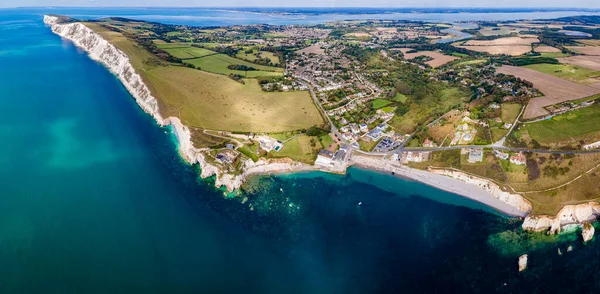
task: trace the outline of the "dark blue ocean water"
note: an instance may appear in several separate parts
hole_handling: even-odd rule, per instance
[[[596,276],[600,251],[597,241],[583,246],[575,233],[550,238],[519,231],[520,222],[481,210],[480,204],[417,183],[354,168],[345,176],[310,173],[254,178],[240,197],[228,200],[208,182],[198,179],[197,167],[185,165],[178,157],[172,135],[140,110],[119,81],[104,68],[45,27],[39,14],[24,11],[0,10],[0,293],[419,293],[518,292],[547,293],[559,290],[588,293],[598,288]],[[530,253],[530,268],[522,274],[517,273],[517,256]],[[568,245],[574,246],[573,252],[565,253]],[[565,254],[559,257],[556,248],[561,248]]]

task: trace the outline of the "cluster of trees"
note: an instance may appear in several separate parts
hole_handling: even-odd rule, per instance
[[[157,47],[155,43],[150,39],[149,39],[142,37],[136,35],[132,37],[132,39],[146,50],[151,53],[160,58],[166,61],[174,63],[182,64],[182,60],[169,54],[169,53]]]
[[[259,85],[264,85],[264,84],[280,82],[285,80],[285,78],[281,76],[262,76],[256,78]]]
[[[231,64],[226,67],[231,70],[248,71],[256,71],[257,69],[253,67],[245,65],[235,64]]]
[[[243,84],[245,84],[245,82],[243,80],[244,77],[242,75],[231,73],[230,75],[229,73],[229,78],[230,78],[235,81],[239,82]]]
[[[507,61],[510,65],[519,66],[524,66],[534,64],[540,64],[544,63],[549,64],[557,64],[561,63],[556,59],[554,58],[544,57],[514,57],[507,60]]]
[[[350,45],[346,47],[346,48],[342,50],[342,53],[347,55],[353,57],[362,63],[365,63],[374,56],[374,55],[379,54],[377,50],[367,48],[363,48],[356,44],[352,45]]]

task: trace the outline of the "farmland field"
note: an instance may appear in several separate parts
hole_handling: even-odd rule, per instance
[[[447,55],[437,52],[431,51],[420,51],[422,52],[412,53],[404,53],[404,58],[408,60],[410,60],[420,56],[426,56],[434,59],[431,60],[426,62],[425,63],[427,64],[433,68],[434,68],[438,67],[455,60],[459,58],[456,57]]]
[[[567,46],[568,49],[576,52],[581,54],[590,55],[600,55],[600,47],[596,46]]]
[[[205,71],[215,73],[229,75],[227,74],[233,73],[248,77],[268,76],[275,75],[282,75],[283,68],[272,67],[257,65],[240,59],[234,58],[224,54],[215,54],[193,59],[185,60],[186,63],[189,63]],[[256,68],[256,71],[246,71],[232,70],[228,69],[228,65],[244,65]]]
[[[528,45],[539,42],[538,38],[532,38],[511,37],[501,38],[493,40],[469,40],[463,45],[468,46],[502,46],[506,45],[510,46],[517,45]]]
[[[560,62],[563,63],[572,65],[587,68],[593,70],[600,71],[600,56],[594,56],[581,55],[577,56],[574,56],[562,58],[559,59]]]
[[[514,56],[521,55],[531,51],[531,47],[528,45],[505,45],[483,46],[463,46],[465,45],[457,47],[462,48],[469,50],[479,52],[484,52],[493,55],[497,55],[504,54]]]
[[[568,142],[576,145],[580,140],[584,140],[586,144],[597,141],[600,137],[600,104],[594,104],[594,105],[556,116],[549,120],[545,120],[526,124],[521,129],[528,131],[530,137],[536,140],[541,144],[550,145]]]
[[[204,128],[231,131],[260,132],[282,132],[308,128],[314,125],[323,125],[323,119],[313,102],[308,92],[294,92],[272,93],[262,92],[256,80],[246,80],[244,84],[232,80],[225,76],[179,66],[170,66],[134,44],[131,40],[117,32],[111,31],[94,23],[84,24],[91,28],[128,55],[132,64],[158,101],[160,114],[164,117],[179,117],[185,125],[195,128]]]
[[[185,59],[189,59],[207,56],[207,55],[216,54],[216,52],[207,49],[194,47],[175,47],[161,48],[162,46],[157,46],[160,48],[164,50],[171,55],[178,58]]]
[[[600,72],[593,70],[581,67],[571,65],[567,64],[531,64],[524,67],[531,69],[547,74],[578,83],[585,84],[589,84],[599,82],[596,78],[600,76]]]
[[[510,103],[506,103],[501,105],[502,114],[501,115],[501,119],[506,123],[513,123],[516,119],[521,110],[521,106],[520,104]]]
[[[225,76],[208,73],[201,71],[180,67],[170,66],[155,69],[148,73],[149,78],[161,97],[161,114],[166,117],[171,116],[180,117],[185,124],[192,127],[232,131],[253,132],[279,132],[303,129],[315,125],[321,125],[323,121],[308,92],[276,92],[272,93],[262,92],[256,80],[246,80],[244,85]]]
[[[593,46],[600,46],[600,40],[596,39],[588,39],[584,40],[578,40],[578,42],[586,45]]]
[[[559,53],[562,51],[557,48],[549,46],[543,45],[541,45],[534,48],[534,51],[540,53]]]
[[[533,83],[534,87],[540,90],[545,96],[532,98],[527,106],[523,117],[527,119],[533,118],[549,114],[543,107],[566,101],[575,100],[591,96],[600,93],[600,89],[579,84],[531,69],[523,67],[503,66],[497,70],[497,72],[522,78]]]

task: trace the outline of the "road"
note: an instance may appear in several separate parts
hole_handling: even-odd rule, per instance
[[[372,152],[358,151],[361,153],[369,155],[390,155],[396,153],[400,151],[421,152],[426,152],[441,151],[463,149],[463,148],[472,149],[488,149],[501,150],[513,152],[528,152],[548,154],[587,154],[600,153],[600,149],[584,150],[557,150],[541,149],[519,148],[506,147],[502,146],[486,145],[454,145],[456,146],[442,147],[427,148],[419,147],[414,147],[404,148],[401,150],[398,149],[382,153]]]
[[[512,131],[518,123],[520,118],[524,112],[527,105],[526,105],[522,107],[521,111],[513,123],[507,134],[502,138],[498,141],[491,145],[495,147],[500,147],[504,146],[504,143],[506,139],[511,133]]]
[[[318,99],[318,98],[314,92],[313,88],[309,82],[303,79],[302,80],[302,81],[308,88],[311,96],[324,117],[325,117],[330,126],[332,134],[333,132],[343,144],[348,144],[347,142],[335,126],[325,111]]]

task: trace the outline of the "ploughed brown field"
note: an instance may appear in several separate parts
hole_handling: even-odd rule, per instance
[[[530,51],[532,43],[538,43],[539,39],[536,37],[507,37],[493,40],[471,40],[457,47],[458,47],[478,52],[485,52],[489,54],[496,55],[504,54],[514,56],[522,55]]]
[[[557,48],[549,46],[538,46],[536,47],[535,47],[534,51],[540,53],[557,53],[562,51]]]
[[[494,55],[507,54],[505,55],[517,56],[525,54],[531,50],[531,45],[495,45],[493,46],[456,46],[458,47],[473,51],[479,52],[483,52]]]
[[[532,98],[526,108],[523,118],[529,119],[547,115],[548,111],[544,107],[566,101],[575,100],[591,96],[600,93],[600,86],[587,86],[579,84],[523,67],[508,66],[504,65],[497,70],[498,73],[515,76],[533,83],[534,87],[540,90],[545,96]]]
[[[579,55],[581,56],[574,56],[562,58],[558,58],[561,63],[573,65],[591,69],[600,71],[600,56]]]
[[[594,46],[567,46],[568,49],[576,52],[581,54],[590,55],[600,55],[600,47]]]
[[[525,38],[517,37],[508,37],[504,38],[501,38],[493,40],[470,40],[463,45],[470,46],[493,46],[514,45],[529,45],[533,43],[538,43],[539,39],[535,37],[529,37]]]
[[[415,53],[405,53],[405,51],[403,51],[404,55],[404,58],[408,60],[413,59],[420,56],[427,56],[432,58],[434,59],[426,62],[425,63],[427,64],[433,68],[434,68],[438,67],[455,60],[459,58],[456,57],[442,54],[442,53],[431,51],[423,51]]]

